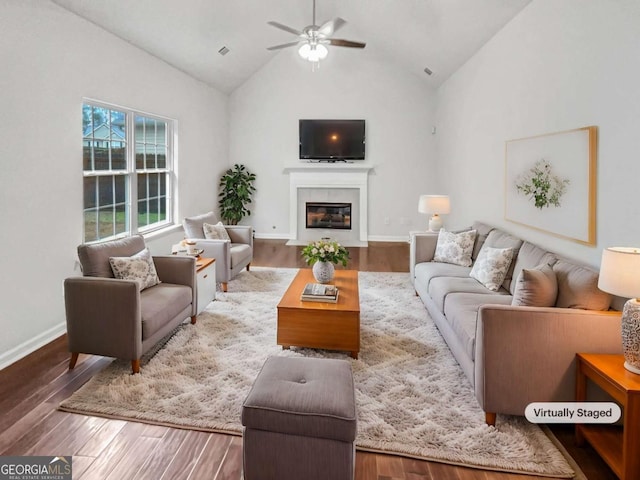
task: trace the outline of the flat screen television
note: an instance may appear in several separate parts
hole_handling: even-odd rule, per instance
[[[365,160],[365,120],[321,120],[299,119],[299,159],[314,159],[328,161],[359,160]]]

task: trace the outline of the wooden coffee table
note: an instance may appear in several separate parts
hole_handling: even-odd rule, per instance
[[[300,269],[277,306],[277,344],[286,349],[293,346],[322,349],[348,351],[354,359],[357,359],[360,348],[360,313],[358,279],[358,272],[351,270],[336,270],[334,280],[329,283],[337,285],[339,292],[338,303],[304,302],[300,300],[300,295],[306,284],[316,282],[310,269]]]

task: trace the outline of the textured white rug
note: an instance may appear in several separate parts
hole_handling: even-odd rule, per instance
[[[512,472],[571,478],[575,473],[564,457],[542,431],[522,418],[499,416],[496,428],[488,427],[468,382],[410,284],[406,273],[380,273],[360,272],[361,330],[360,360],[352,360],[358,412],[358,449],[392,453],[455,464]],[[153,357],[143,362],[141,375],[130,375],[130,362],[115,361],[60,405],[62,410],[190,428],[241,434],[241,405],[265,359],[271,355],[349,358],[347,354],[306,349],[284,351],[276,345],[276,305],[295,273],[295,269],[254,269],[244,272],[229,284],[229,293],[218,292],[216,299],[199,317],[196,326],[184,325]]]

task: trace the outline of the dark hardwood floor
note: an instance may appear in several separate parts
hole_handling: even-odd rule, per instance
[[[241,478],[242,460],[242,438],[235,436],[209,433],[85,416],[58,411],[57,405],[108,364],[111,359],[81,354],[76,368],[69,373],[66,337],[60,338],[0,372],[0,455],[73,455],[73,479],[153,479],[232,480]],[[358,452],[356,458],[356,480],[542,480],[546,478],[485,471],[387,455]],[[351,259],[349,268],[365,271],[408,271],[408,243],[370,243],[369,248],[350,248]],[[589,480],[614,480],[615,476],[590,447],[578,448],[573,445],[573,428],[561,426],[552,428],[557,437],[576,460]],[[253,266],[300,267],[306,266],[300,255],[300,247],[289,247],[279,240],[256,240]]]

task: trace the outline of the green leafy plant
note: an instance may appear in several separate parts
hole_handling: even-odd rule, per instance
[[[347,249],[339,243],[334,241],[320,240],[309,244],[303,248],[301,253],[307,264],[312,265],[318,261],[322,261],[331,262],[335,264],[340,263],[345,267],[349,258],[349,253]]]
[[[552,173],[552,167],[548,161],[541,159],[527,172],[519,176],[516,180],[516,188],[519,193],[529,196],[534,202],[535,207],[539,209],[552,206],[559,207],[561,198],[570,182],[568,179],[562,179]]]
[[[249,172],[244,165],[235,164],[233,168],[227,170],[220,180],[219,186],[221,190],[219,194],[219,199],[220,215],[225,223],[232,225],[236,225],[242,218],[251,214],[247,206],[252,200],[252,195],[255,191],[254,182],[256,178],[255,174]]]

